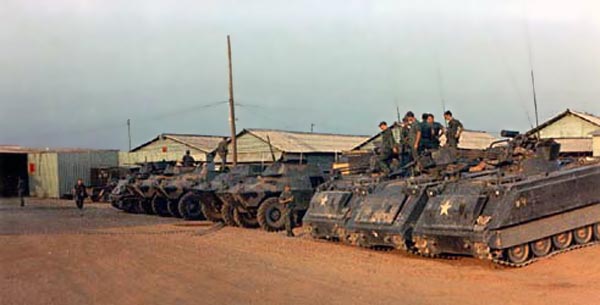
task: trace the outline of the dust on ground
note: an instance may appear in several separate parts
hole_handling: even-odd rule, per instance
[[[103,304],[345,304],[600,304],[600,261],[595,260],[600,254],[600,247],[589,247],[557,256],[520,269],[505,269],[476,259],[438,260],[421,258],[398,252],[379,252],[311,239],[301,228],[296,229],[297,238],[287,238],[284,233],[268,233],[263,231],[218,226],[208,222],[184,222],[179,219],[127,214],[113,209],[107,204],[88,204],[80,212],[71,201],[29,199],[26,207],[20,208],[16,199],[0,199],[0,304],[58,304],[62,305]]]

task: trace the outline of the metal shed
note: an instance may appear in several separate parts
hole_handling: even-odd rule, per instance
[[[273,159],[278,160],[284,156],[292,158],[301,158],[311,163],[316,164],[324,169],[329,169],[338,154],[351,149],[359,143],[364,141],[369,137],[358,135],[350,135],[323,133],[316,133],[267,129],[245,129],[237,135],[238,162],[243,163],[271,163]],[[231,142],[229,145],[229,153],[227,157],[228,162],[233,161]],[[220,158],[217,156],[214,161],[220,162]]]
[[[163,160],[170,161],[180,161],[188,149],[196,161],[206,161],[207,155],[216,149],[223,136],[204,135],[182,134],[164,133],[137,147],[128,152],[123,152],[119,153],[119,165],[130,165],[148,162],[158,162]]]
[[[542,138],[552,138],[561,144],[561,154],[566,155],[590,156],[594,154],[594,134],[600,131],[600,117],[588,113],[567,109],[529,131],[528,134],[538,134]]]
[[[58,198],[70,193],[78,178],[83,179],[84,183],[90,185],[91,176],[91,169],[97,167],[109,167],[118,166],[118,150],[49,150],[28,154],[28,169],[30,195],[43,198]]]

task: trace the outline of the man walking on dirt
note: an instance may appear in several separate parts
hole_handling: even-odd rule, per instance
[[[24,196],[26,192],[26,187],[25,180],[21,177],[19,177],[18,180],[17,187],[18,195],[20,199],[20,206],[23,207],[25,206]]]
[[[296,204],[293,194],[292,194],[290,185],[285,185],[284,190],[281,194],[279,198],[279,203],[285,206],[285,226],[288,237],[294,237],[293,228],[293,220],[294,212]]]
[[[77,207],[80,209],[83,209],[83,204],[86,197],[88,197],[86,189],[86,187],[84,184],[82,179],[78,179],[74,189],[74,195]]]
[[[223,137],[222,141],[219,143],[216,151],[221,160],[221,162],[220,171],[224,171],[226,166],[226,162],[228,151],[228,141],[226,137]]]

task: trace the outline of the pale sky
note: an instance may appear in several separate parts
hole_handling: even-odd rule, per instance
[[[228,99],[226,35],[232,36],[235,98],[238,103],[238,128],[267,128],[309,131],[311,122],[315,124],[315,131],[367,135],[377,132],[377,123],[382,120],[395,121],[397,104],[402,114],[411,109],[416,113],[432,112],[442,120],[442,99],[467,128],[495,132],[504,129],[526,130],[535,123],[529,70],[534,67],[541,121],[567,108],[600,114],[600,1],[551,1],[444,0],[432,1],[357,1],[339,0],[265,1],[51,0],[0,0],[0,143],[42,147],[127,148],[126,119],[132,119],[133,147],[163,132],[224,135],[228,133],[227,104],[214,104]]]

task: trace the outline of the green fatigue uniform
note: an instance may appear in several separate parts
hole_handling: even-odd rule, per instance
[[[446,132],[447,145],[453,148],[457,148],[458,146],[459,141],[459,137],[457,137],[459,130],[463,130],[463,126],[461,122],[453,118],[449,121],[448,122],[448,126]]]
[[[393,158],[393,149],[395,145],[395,142],[391,128],[388,128],[382,132],[382,140],[378,158],[378,162],[380,170],[385,173],[390,173],[390,168],[389,166]]]
[[[431,149],[432,145],[432,134],[433,136],[432,126],[428,123],[426,122],[422,122],[418,124],[421,132],[421,138],[419,143],[419,147],[418,149],[419,153],[422,153],[423,151]]]
[[[77,207],[80,209],[83,209],[83,204],[86,197],[88,197],[88,196],[85,185],[83,183],[81,184],[76,184],[74,190],[75,188],[75,193],[74,195]]]
[[[182,159],[182,165],[185,167],[193,167],[195,162],[195,160],[191,155],[185,154]]]
[[[18,180],[17,187],[18,195],[20,199],[20,204],[22,208],[25,204],[24,198],[26,190],[26,187],[25,182],[23,178],[19,177]]]
[[[402,167],[412,161],[412,155],[411,151],[410,138],[409,139],[411,129],[409,124],[403,124],[402,127],[400,135],[400,144],[401,149],[400,154],[400,166]]]
[[[416,140],[417,136],[417,132],[420,131],[420,123],[417,121],[415,121],[409,125],[409,129],[410,129],[408,138],[409,142],[410,152],[413,160],[417,160],[419,153],[414,147]]]
[[[279,198],[279,202],[285,206],[285,226],[288,237],[294,237],[293,230],[294,225],[293,221],[294,211],[296,206],[295,199],[291,191],[283,191]]]
[[[440,137],[443,131],[443,125],[438,122],[433,122],[432,129],[432,143],[431,148],[434,149],[439,149],[440,147]]]
[[[223,172],[226,166],[226,162],[228,151],[228,141],[226,140],[222,140],[218,145],[217,150],[218,151],[216,151],[221,160],[221,164],[220,169]]]

